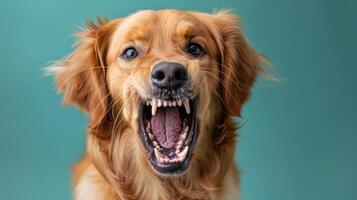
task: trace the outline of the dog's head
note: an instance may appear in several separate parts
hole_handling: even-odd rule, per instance
[[[249,96],[250,90],[258,72],[261,58],[247,43],[238,24],[237,17],[228,12],[210,14],[172,10],[141,11],[122,19],[108,20],[99,20],[98,24],[90,23],[86,31],[80,33],[80,39],[77,48],[69,57],[62,60],[56,76],[59,90],[64,93],[64,102],[75,104],[90,115],[90,131],[97,139],[110,142],[105,143],[104,152],[114,161],[126,153],[136,154],[136,158],[143,159],[157,173],[164,175],[179,174],[186,171],[192,165],[204,165],[203,160],[210,160],[210,156],[214,156],[215,145],[224,145],[223,138],[234,138],[234,136],[225,136],[222,130],[226,119],[240,115],[241,107]],[[118,151],[118,145],[129,149],[121,149],[122,153],[116,155],[114,151]]]

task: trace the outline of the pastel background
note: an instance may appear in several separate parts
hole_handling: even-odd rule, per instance
[[[241,169],[241,191],[243,200],[357,200],[357,107],[356,66],[357,49],[357,2],[352,0],[231,0],[176,0],[140,0],[130,1],[108,0],[104,1],[94,0],[31,0],[0,0],[0,199],[13,200],[58,200],[71,199],[70,175],[69,168],[83,152],[87,118],[76,109],[61,107],[61,96],[56,94],[54,84],[51,77],[43,77],[42,70],[49,62],[69,54],[74,40],[71,34],[88,19],[94,19],[97,15],[113,18],[124,16],[137,10],[171,8],[204,11],[208,12],[221,9],[231,9],[242,17],[245,32],[250,42],[256,49],[269,57],[273,64],[273,72],[280,80],[280,84],[260,79],[254,90],[250,102],[245,105],[237,152],[237,160]]]

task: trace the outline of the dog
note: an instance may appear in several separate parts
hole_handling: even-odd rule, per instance
[[[90,21],[84,30],[78,33],[78,41],[73,53],[52,65],[49,69],[55,73],[55,80],[59,92],[63,93],[63,103],[75,105],[89,116],[86,153],[73,168],[74,200],[134,200],[203,199],[218,200],[239,198],[239,172],[234,161],[237,127],[233,119],[241,116],[241,108],[248,99],[257,76],[261,73],[264,57],[250,46],[244,36],[239,24],[239,18],[229,11],[222,11],[210,14],[206,13],[175,10],[147,10],[137,12],[126,17],[112,20],[98,18],[97,22]]]

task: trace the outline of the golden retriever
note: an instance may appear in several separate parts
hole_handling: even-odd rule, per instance
[[[59,91],[63,93],[64,103],[76,105],[90,116],[88,127],[86,155],[73,167],[74,200],[125,200],[129,199],[152,200],[181,199],[239,199],[239,174],[234,161],[236,138],[235,116],[240,116],[242,106],[249,97],[251,88],[261,68],[263,57],[251,48],[244,37],[237,17],[226,11],[211,14],[205,13],[174,10],[144,10],[120,19],[106,20],[98,19],[97,23],[89,22],[85,30],[79,33],[79,40],[73,53],[51,66]]]

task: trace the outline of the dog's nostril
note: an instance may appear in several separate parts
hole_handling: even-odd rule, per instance
[[[177,69],[176,69],[174,73],[174,77],[175,79],[180,81],[180,80],[184,81],[187,80],[187,70],[184,68],[179,68]]]
[[[163,88],[177,89],[177,88],[181,87],[187,82],[188,78],[187,70],[186,69],[182,64],[173,62],[162,62],[155,65],[151,73],[151,80],[152,82],[156,87]]]
[[[165,79],[165,73],[163,71],[157,70],[156,72],[152,74],[152,78],[159,80],[161,80]]]

